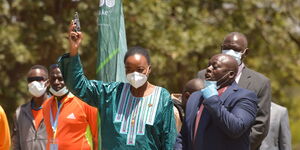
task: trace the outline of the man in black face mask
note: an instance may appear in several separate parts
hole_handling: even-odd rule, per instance
[[[237,73],[238,67],[237,61],[231,56],[224,54],[218,54],[211,58],[205,74],[205,88],[192,94],[189,99],[186,108],[186,115],[181,132],[176,141],[175,149],[186,149],[223,150],[248,150],[250,147],[249,137],[251,125],[254,123],[257,110],[257,95],[253,92],[239,87],[235,81],[235,77]]]

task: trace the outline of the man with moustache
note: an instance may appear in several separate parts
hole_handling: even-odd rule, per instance
[[[208,150],[248,150],[250,147],[250,143],[249,139],[250,129],[255,120],[257,109],[257,98],[255,93],[245,89],[238,87],[235,81],[235,77],[238,69],[238,65],[234,58],[225,54],[218,54],[211,58],[205,74],[205,88],[200,91],[194,92],[190,97],[187,103],[186,111],[186,115],[181,132],[176,141],[175,149],[191,150],[195,149]]]

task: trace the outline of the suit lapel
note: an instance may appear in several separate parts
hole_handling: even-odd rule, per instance
[[[204,106],[203,112],[202,112],[200,121],[198,127],[195,139],[194,145],[196,145],[196,147],[200,147],[199,146],[201,147],[206,129],[208,127],[210,120],[210,116],[206,108]]]
[[[200,147],[199,146],[203,145],[203,141],[205,132],[211,121],[210,115],[206,108],[204,108],[202,114],[198,127],[198,128],[195,139],[196,137],[195,142],[193,145],[196,147]],[[236,82],[235,82],[230,86],[226,89],[226,90],[220,97],[221,101],[224,103],[229,96],[237,90],[238,86]],[[201,99],[199,101],[199,105],[201,105],[203,100],[202,96]],[[195,114],[194,118],[196,118],[196,116],[198,109],[195,109],[197,110],[193,113]],[[191,129],[194,129],[194,126],[195,122],[193,124],[193,128]],[[192,132],[192,137],[194,137],[194,135]],[[199,108],[198,106],[197,108]]]
[[[191,130],[189,135],[191,135],[190,138],[191,141],[193,141],[195,124],[196,119],[198,110],[199,110],[200,106],[201,105],[203,100],[202,95],[203,94],[199,94],[197,98],[196,96],[196,100],[193,104],[194,107],[192,107],[191,114],[191,119],[190,117],[191,121],[190,128]]]
[[[246,88],[246,90],[249,86],[251,82],[250,83],[251,75],[248,68],[245,66],[242,71],[242,73],[238,83],[239,87]]]
[[[238,87],[236,82],[233,82],[232,85],[228,86],[228,87],[225,91],[220,97],[221,100],[224,104],[224,102],[228,97],[230,95],[236,90],[237,90]]]

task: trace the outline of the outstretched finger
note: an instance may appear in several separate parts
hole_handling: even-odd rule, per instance
[[[69,33],[71,33],[74,29],[76,25],[75,25],[73,20],[72,19],[69,27]]]

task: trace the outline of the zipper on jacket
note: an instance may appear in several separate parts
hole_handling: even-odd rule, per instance
[[[35,136],[34,141],[38,140],[37,139],[37,132],[35,132]]]

